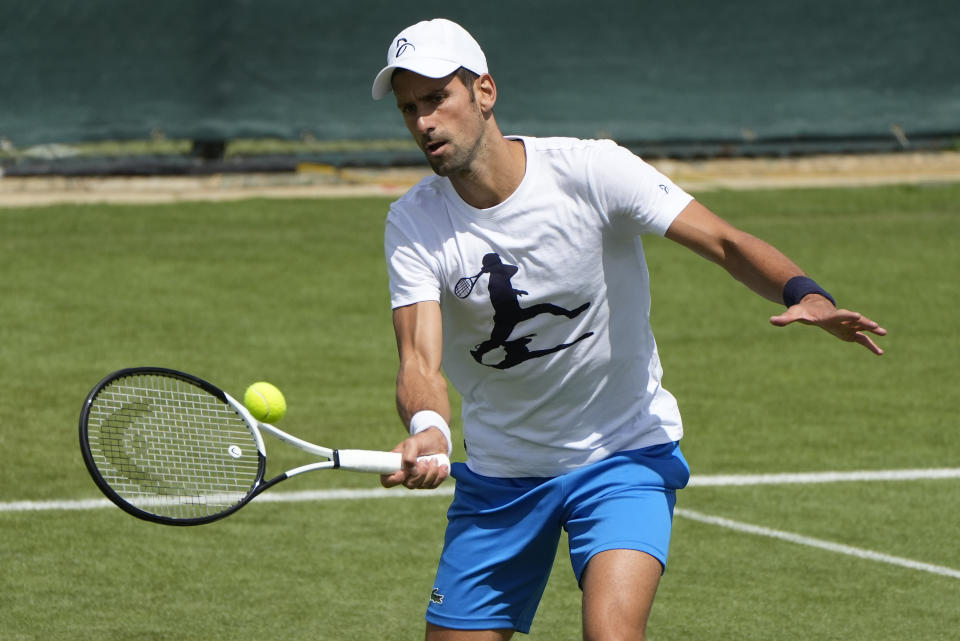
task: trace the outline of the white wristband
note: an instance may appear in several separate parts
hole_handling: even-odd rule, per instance
[[[410,435],[414,435],[432,427],[435,427],[443,433],[447,443],[447,456],[452,455],[452,441],[450,429],[447,423],[439,413],[429,410],[422,410],[414,414],[410,421],[409,428]]]

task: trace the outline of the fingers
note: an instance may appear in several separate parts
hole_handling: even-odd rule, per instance
[[[804,324],[818,326],[842,340],[862,345],[876,355],[882,355],[883,351],[866,333],[870,333],[879,336],[885,336],[888,331],[876,322],[859,313],[844,309],[825,309],[821,306],[817,307],[809,306],[801,303],[791,307],[782,314],[770,318],[770,323],[775,326],[782,327],[797,322]]]
[[[880,324],[858,314],[859,318],[857,320],[859,327],[858,331],[868,331],[879,336],[884,336],[887,334],[887,330],[879,325]]]
[[[393,474],[381,476],[381,484],[385,487],[393,487],[399,485],[403,485],[409,489],[436,489],[449,475],[449,469],[446,465],[441,466],[436,460],[415,461],[410,467],[404,461],[404,469]]]
[[[402,484],[406,476],[406,472],[402,471],[387,475],[381,475],[380,479],[382,487],[390,488]]]
[[[803,304],[798,304],[789,308],[782,314],[770,318],[771,325],[784,326],[794,322],[812,325],[823,325],[862,321],[873,323],[860,314],[844,309],[836,309],[831,306],[827,308],[811,309]]]
[[[837,310],[844,312],[833,319],[829,319],[816,323],[842,340],[859,344],[865,347],[875,354],[882,355],[883,351],[865,332],[873,333],[878,336],[885,336],[887,331],[877,323],[857,313],[844,310]]]
[[[782,327],[800,320],[800,318],[798,314],[792,311],[795,308],[790,308],[782,314],[774,316],[769,319],[770,323],[775,326]]]
[[[411,468],[406,469],[407,476],[402,485],[410,489],[434,489],[440,485],[449,475],[449,470],[447,466],[442,466],[435,460],[419,461]]]
[[[884,351],[869,337],[861,332],[858,332],[852,341],[864,346],[873,353],[877,355],[883,355]]]
[[[868,332],[878,336],[886,336],[887,330],[874,321],[857,314],[857,318],[843,323],[843,332],[839,337],[845,340],[859,344],[863,346],[876,355],[881,355],[885,352],[864,332]]]
[[[420,462],[412,468],[408,468],[390,475],[381,475],[381,484],[388,488],[403,485],[409,489],[435,489],[448,477],[449,471],[446,466],[441,466],[434,460]]]
[[[430,446],[428,439],[412,436],[399,444],[393,451],[401,453],[403,469],[388,475],[381,475],[381,484],[385,487],[393,487],[401,484],[410,489],[433,489],[439,486],[449,475],[449,468],[445,465],[441,465],[435,460],[417,460],[423,456],[438,453],[435,449]]]

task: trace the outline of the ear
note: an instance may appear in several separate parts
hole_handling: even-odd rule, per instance
[[[477,103],[480,109],[483,113],[488,114],[492,112],[497,98],[497,89],[494,81],[491,75],[489,73],[479,76],[474,82],[474,91]]]

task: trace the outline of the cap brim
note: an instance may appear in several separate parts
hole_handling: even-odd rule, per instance
[[[380,100],[392,91],[392,76],[394,71],[398,69],[404,69],[429,78],[443,78],[457,71],[462,65],[457,62],[432,58],[411,58],[386,66],[376,75],[372,88],[372,96],[374,100]]]

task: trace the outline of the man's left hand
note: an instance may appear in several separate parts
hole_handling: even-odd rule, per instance
[[[857,312],[837,308],[826,298],[817,294],[810,294],[797,304],[787,309],[784,313],[770,318],[771,324],[780,327],[796,322],[818,326],[844,341],[858,343],[877,355],[883,355],[883,351],[866,333],[884,337],[888,331],[877,323]]]

